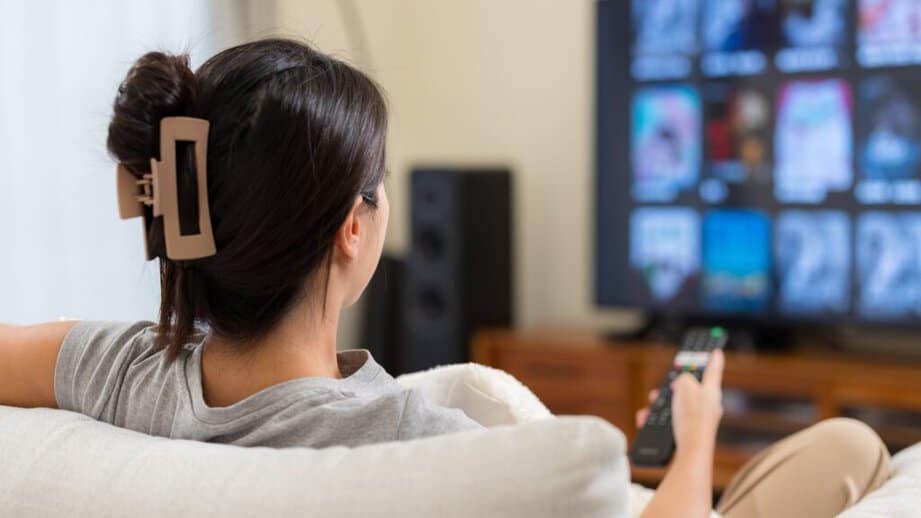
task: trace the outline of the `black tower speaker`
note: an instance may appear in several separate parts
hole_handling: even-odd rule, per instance
[[[512,234],[512,206],[511,173],[504,169],[418,168],[411,172],[411,247],[405,270],[404,307],[405,311],[404,356],[405,371],[412,372],[439,365],[469,361],[469,340],[472,332],[481,327],[510,325],[513,317]]]

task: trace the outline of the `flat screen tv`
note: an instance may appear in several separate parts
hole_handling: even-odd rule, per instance
[[[699,317],[799,323],[921,324],[921,2],[913,0],[601,0],[597,1],[596,296],[599,305],[638,308],[649,312]]]

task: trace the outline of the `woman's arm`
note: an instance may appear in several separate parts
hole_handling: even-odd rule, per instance
[[[684,373],[673,382],[672,414],[676,448],[674,459],[666,475],[642,515],[643,518],[671,517],[709,518],[712,508],[712,471],[716,434],[722,413],[721,396],[721,383],[724,360],[722,351],[716,349],[700,383],[688,373]],[[641,411],[637,421],[644,421],[649,412]]]
[[[4,405],[24,407],[57,407],[54,389],[54,375],[57,356],[65,335],[76,322],[70,321],[27,326],[0,325],[0,404]]]

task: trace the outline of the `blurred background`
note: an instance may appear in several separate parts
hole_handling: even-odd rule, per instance
[[[388,188],[394,210],[385,247],[391,254],[402,255],[409,245],[408,171],[416,164],[504,164],[514,169],[514,320],[522,325],[559,322],[591,326],[632,325],[633,313],[595,309],[592,291],[594,2],[590,0],[473,0],[438,2],[422,0],[167,0],[154,2],[137,0],[39,1],[0,0],[0,247],[0,313],[5,321],[24,323],[58,318],[155,319],[158,293],[155,263],[144,262],[140,223],[117,220],[113,163],[105,153],[106,126],[117,86],[134,59],[152,48],[192,54],[193,68],[218,50],[255,38],[280,35],[303,39],[361,68],[381,84],[390,102],[389,163],[392,174]],[[340,346],[357,347],[360,307],[344,318]]]

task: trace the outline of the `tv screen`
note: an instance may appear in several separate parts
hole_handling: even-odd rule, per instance
[[[598,303],[681,315],[799,321],[840,321],[921,324],[921,0],[599,0],[597,7],[597,116],[596,291]]]

